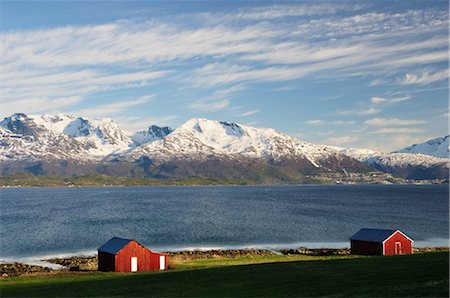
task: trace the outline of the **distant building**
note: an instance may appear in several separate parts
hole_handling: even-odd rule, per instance
[[[351,244],[351,254],[368,255],[389,255],[412,254],[413,240],[409,237],[399,230],[369,229],[362,229],[350,238]]]
[[[167,255],[154,252],[151,251],[134,240],[114,237],[103,245],[98,249],[98,271],[130,272],[156,270],[163,270],[167,269]]]

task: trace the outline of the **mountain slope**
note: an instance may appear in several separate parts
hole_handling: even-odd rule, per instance
[[[109,154],[128,149],[132,142],[120,128],[111,119],[97,120],[89,120],[64,114],[36,116],[22,114],[18,113],[6,118],[0,122],[0,160],[26,161],[27,160],[76,160],[80,161],[93,160],[98,160]]]
[[[151,125],[146,131],[141,131],[134,133],[131,137],[131,138],[134,142],[136,146],[139,146],[146,143],[150,143],[157,140],[165,138],[168,135],[174,130],[168,127],[160,127],[155,125]]]
[[[416,179],[448,178],[449,160],[420,154],[396,153],[387,154],[369,150],[337,148],[305,142],[272,129],[256,128],[239,124],[202,119],[191,119],[174,130],[167,127],[150,126],[147,130],[129,136],[110,119],[90,119],[63,114],[36,116],[21,114],[15,114],[0,121],[0,174],[4,175],[25,171],[37,174],[76,175],[96,173],[118,176],[176,178],[199,176],[214,178],[237,179],[271,182],[305,182],[309,176],[324,175],[335,177],[343,176],[350,177],[349,173],[365,173],[376,170],[391,173],[400,177]]]
[[[360,161],[365,163],[374,168],[380,171],[389,173],[395,176],[407,179],[416,179],[420,180],[427,179],[444,179],[449,177],[448,173],[450,166],[450,161],[446,158],[439,158],[422,154],[398,153],[384,153],[375,151],[368,149],[363,149],[352,148],[348,149],[342,149],[341,152]]]
[[[0,122],[0,156],[2,163],[3,174],[14,172],[14,168],[24,168],[30,171],[41,174],[102,173],[120,175],[166,177],[181,177],[200,176],[224,178],[261,180],[270,177],[276,180],[302,181],[304,175],[335,172],[370,171],[368,167],[354,159],[342,154],[330,147],[304,142],[271,129],[263,129],[240,125],[235,123],[221,122],[204,119],[191,119],[175,130],[165,127],[150,126],[147,131],[139,132],[129,137],[111,120],[93,120],[61,114],[57,115],[29,116],[22,114],[15,114]]]
[[[269,178],[273,181],[291,181],[302,182],[305,175],[327,172],[357,172],[370,170],[367,166],[338,152],[330,147],[303,142],[294,138],[271,129],[261,129],[232,123],[215,121],[204,119],[190,119],[164,138],[153,142],[144,144],[115,158],[129,162],[137,161],[138,166],[142,168],[145,173],[159,177],[186,177],[197,175],[208,177],[239,179],[247,179],[259,181]]]
[[[421,154],[428,155],[440,158],[449,158],[449,135],[446,136],[432,139],[420,144],[415,144],[405,148],[393,152],[395,153],[417,153]]]

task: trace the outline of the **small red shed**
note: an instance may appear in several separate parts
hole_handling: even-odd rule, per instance
[[[130,272],[156,270],[163,270],[167,269],[168,260],[167,255],[159,253],[153,252],[148,249],[134,240],[114,237],[103,245],[98,249],[98,271]]]
[[[350,238],[351,244],[351,254],[370,255],[389,255],[412,254],[413,240],[409,237],[399,230],[371,229],[362,229]]]

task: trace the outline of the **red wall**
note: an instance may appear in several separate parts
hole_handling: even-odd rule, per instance
[[[395,232],[392,236],[392,237],[387,240],[384,244],[385,250],[385,255],[395,255],[395,243],[400,241],[401,245],[401,254],[412,254],[412,241],[407,238],[399,232]]]
[[[159,263],[159,258],[162,254],[152,252],[146,248],[135,241],[131,241],[115,255],[115,272],[131,272],[131,257],[137,257],[137,270],[140,271],[156,270],[160,270]],[[163,255],[165,256],[165,269],[167,269],[167,256]]]
[[[382,255],[382,244],[380,243],[363,241],[353,240],[351,240],[351,254],[362,255]]]

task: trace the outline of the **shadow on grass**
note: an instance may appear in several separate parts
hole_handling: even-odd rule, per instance
[[[145,272],[134,274],[124,274],[98,273],[83,275],[46,278],[25,278],[1,282],[1,297],[45,297],[91,297],[105,296],[109,297],[182,296],[192,297],[197,296],[247,296],[360,296],[421,296],[448,297],[449,293],[448,283],[449,273],[449,253],[445,252],[391,257],[374,257],[347,259],[316,260],[229,266],[201,269],[159,272]]]

